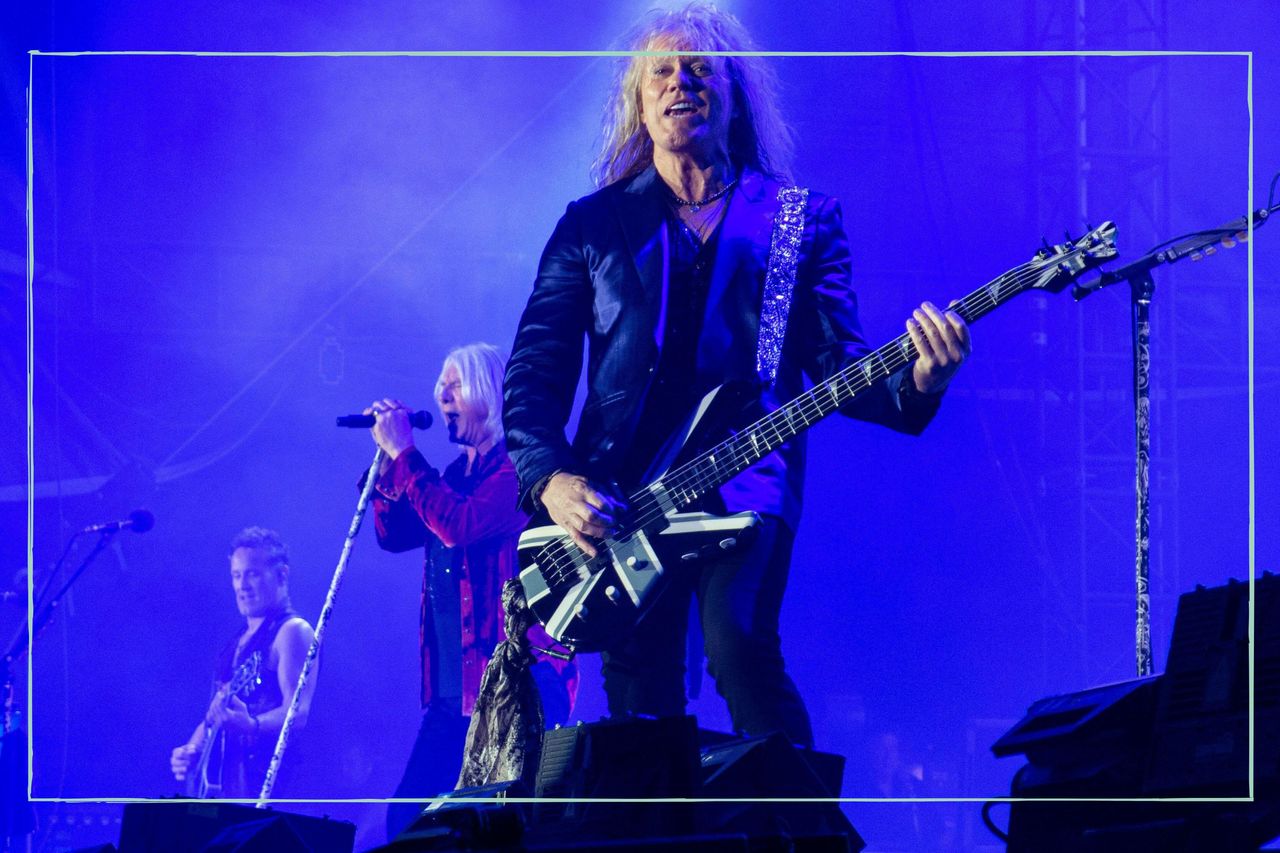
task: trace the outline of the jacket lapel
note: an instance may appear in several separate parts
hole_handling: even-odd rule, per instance
[[[614,196],[625,240],[645,296],[646,306],[655,314],[654,341],[656,347],[660,350],[664,332],[667,300],[666,295],[669,273],[668,229],[664,227],[662,188],[655,169],[652,165],[637,176],[623,191]]]
[[[757,173],[744,170],[738,187],[730,200],[721,228],[708,296],[702,339],[699,346],[698,361],[701,370],[714,365],[731,366],[728,376],[716,377],[721,381],[730,378],[746,379],[754,374],[756,339],[758,335],[762,283],[768,259],[773,219],[779,206],[776,197],[775,184]]]

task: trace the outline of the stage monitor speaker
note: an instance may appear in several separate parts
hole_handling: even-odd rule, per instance
[[[1235,581],[1215,588],[1198,587],[1180,598],[1169,656],[1156,708],[1152,753],[1143,788],[1146,796],[1244,797],[1249,795],[1249,699],[1248,584]],[[1255,581],[1255,678],[1253,686],[1255,751],[1254,782],[1274,789],[1278,779],[1280,724],[1280,577],[1267,573]]]
[[[698,757],[696,720],[690,716],[659,718],[628,718],[554,729],[545,733],[535,788],[536,798],[570,798],[577,800],[608,798],[689,798],[698,791]],[[692,826],[692,808],[646,803],[568,802],[539,802],[534,805],[530,833],[541,838],[553,837],[594,838],[625,838],[648,835],[684,835]]]
[[[276,815],[259,820],[230,825],[221,830],[202,849],[202,853],[309,853],[309,848],[282,816]]]
[[[701,756],[701,797],[722,797],[743,798],[747,797],[830,798],[839,795],[838,786],[834,791],[818,777],[810,763],[784,735],[776,733],[768,736],[735,740],[705,749]]]
[[[478,787],[459,789],[448,793],[441,799],[426,806],[415,820],[391,842],[368,853],[410,853],[416,851],[511,849],[520,843],[529,811],[527,805],[507,802],[507,798],[528,798],[528,791],[519,780]]]
[[[1092,851],[1253,849],[1280,834],[1280,616],[1280,578],[1267,573],[1255,583],[1254,798],[1251,802],[1155,802],[1155,798],[1217,798],[1248,795],[1248,585],[1237,581],[1209,589],[1200,587],[1180,598],[1165,674],[1046,699],[1033,704],[1027,716],[991,747],[998,756],[1024,752],[1030,762],[1015,775],[1012,794],[1023,797],[1152,798],[1149,802],[1111,803],[1013,803],[1009,825],[1009,851]]]
[[[1148,751],[1151,726],[1160,675],[1040,699],[1031,705],[1025,717],[990,747],[997,758],[1023,753],[1029,762],[1014,778],[1013,796],[1072,796],[1084,789],[1092,796],[1135,796]]]
[[[842,755],[797,747],[793,747],[820,782],[825,793],[819,796],[831,798],[839,797],[841,793],[846,760]],[[742,746],[767,739],[765,738],[749,738],[708,729],[698,729],[699,740],[702,756],[702,784],[706,783],[709,756],[718,752],[721,747],[727,747],[731,744]]]
[[[1247,816],[1215,803],[1146,801],[1132,802],[1045,802],[1023,801],[1012,804],[1006,853],[1158,853],[1210,853],[1258,850],[1259,842]]]
[[[803,802],[838,797],[840,782],[821,779],[814,769],[815,763],[829,774],[834,767],[843,768],[843,757],[798,749],[781,733],[767,736],[726,741],[704,749],[701,758],[701,789],[698,796],[703,799],[744,800],[796,799],[796,802],[703,802],[698,807],[698,830],[704,832],[725,832],[742,833],[752,837],[776,837],[792,839],[799,847],[813,847],[819,839],[827,839],[833,846],[819,848],[860,851],[866,845],[835,802]]]
[[[219,851],[250,851],[286,849],[256,846],[233,846],[258,843],[252,840],[255,832],[268,832],[267,837],[288,845],[286,830],[303,845],[300,849],[322,853],[351,853],[354,847],[355,825],[349,822],[283,812],[273,809],[264,810],[245,805],[187,800],[128,803],[124,810],[119,843],[120,853],[158,853],[178,850],[203,851],[215,842]],[[246,824],[256,824],[243,839],[235,833],[220,835],[230,828]],[[278,821],[279,825],[267,826]]]

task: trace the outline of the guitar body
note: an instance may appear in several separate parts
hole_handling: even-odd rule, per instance
[[[221,782],[225,743],[220,726],[212,726],[205,723],[205,734],[198,757],[187,772],[185,793],[188,797],[202,799],[219,798],[223,792]]]
[[[219,726],[205,722],[205,734],[198,756],[187,772],[185,793],[188,797],[202,799],[221,798],[223,791],[223,775],[227,762],[228,752],[234,751],[234,746],[228,743],[229,739]],[[228,701],[232,695],[245,700],[262,682],[263,655],[259,650],[250,655],[235,669],[225,690],[224,701]]]
[[[746,544],[760,519],[753,513],[719,516],[704,512],[703,499],[754,463],[919,357],[911,338],[904,333],[770,412],[763,408],[754,389],[725,385],[710,392],[664,449],[642,488],[627,496],[627,509],[614,535],[601,541],[596,558],[589,557],[544,514],[534,519],[519,541],[520,580],[532,611],[554,639],[575,651],[600,651],[624,638],[678,573]],[[951,305],[970,324],[1019,294],[1035,288],[1057,293],[1077,277],[1116,255],[1114,223],[1106,222],[1077,240],[1040,250],[1030,261],[1015,267]]]
[[[575,651],[599,651],[629,634],[678,573],[693,571],[705,561],[724,556],[748,543],[761,519],[753,512],[719,515],[703,511],[684,511],[653,498],[633,503],[616,536],[603,540],[594,559],[587,556],[544,511],[535,516],[519,540],[520,579],[532,612],[556,641]],[[733,432],[728,424],[739,423],[760,412],[757,398],[748,387],[729,384],[708,392],[681,430],[664,447],[646,479],[652,486],[661,483],[661,475],[676,468]],[[644,490],[636,494],[652,496]]]

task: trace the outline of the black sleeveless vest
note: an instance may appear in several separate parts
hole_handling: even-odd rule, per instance
[[[245,703],[250,713],[256,716],[284,704],[277,669],[268,668],[271,647],[282,625],[298,615],[291,608],[286,607],[264,620],[237,655],[236,650],[240,632],[233,636],[218,656],[215,671],[216,681],[221,684],[231,681],[234,673],[254,656],[258,656],[256,667],[259,676],[237,694]],[[276,736],[226,732],[226,750],[223,771],[223,797],[258,797],[276,744]],[[292,763],[288,754],[282,764],[282,770]],[[290,749],[291,754],[297,740],[291,736]]]

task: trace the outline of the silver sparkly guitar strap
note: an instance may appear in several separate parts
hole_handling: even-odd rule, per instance
[[[774,384],[784,342],[795,283],[808,192],[807,188],[793,186],[780,188],[777,197],[782,205],[775,216],[765,280],[759,328],[756,367],[759,378],[769,387]]]

